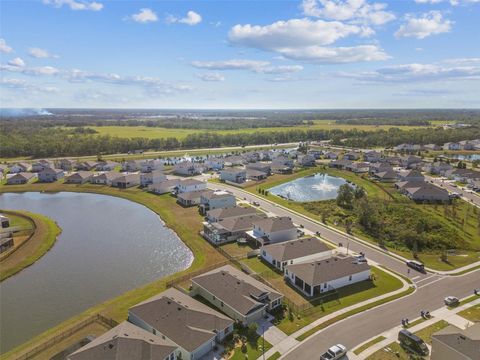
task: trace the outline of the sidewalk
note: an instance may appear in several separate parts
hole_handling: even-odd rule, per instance
[[[261,197],[254,193],[249,192],[243,189],[235,188],[237,190],[258,198],[282,209],[290,212],[296,215],[304,218],[316,224],[324,227],[339,234],[355,241],[378,251],[388,256],[395,258],[400,261],[405,262],[409,260],[397,254],[393,253],[381,248],[378,246],[369,242],[344,232],[329,225],[320,222],[303,214],[297,212],[282,205],[276,203],[268,199]],[[425,269],[430,272],[442,275],[454,275],[469,270],[478,266],[480,266],[480,261],[473,263],[457,269],[448,271],[442,271],[431,269],[426,267]]]
[[[414,333],[427,327],[441,320],[443,320],[462,329],[464,329],[474,324],[473,323],[462,317],[456,314],[475,305],[480,304],[480,296],[479,298],[466,304],[457,307],[451,310],[446,307],[441,308],[431,312],[432,318],[425,321],[408,329],[410,332]],[[381,334],[376,335],[375,338],[379,336],[383,336],[387,338],[379,342],[362,352],[359,357],[362,359],[366,358],[377,351],[380,350],[393,342],[397,341],[398,332],[404,328],[400,325]],[[373,337],[355,347],[357,348],[366,343],[374,339]],[[415,318],[412,322],[416,320]]]

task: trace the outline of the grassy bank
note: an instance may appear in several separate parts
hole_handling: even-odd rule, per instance
[[[15,248],[11,249],[0,261],[0,282],[15,274],[34,263],[50,250],[61,231],[59,227],[52,219],[40,214],[36,214],[24,211],[8,211],[6,215],[19,218],[10,225],[15,226],[27,226],[31,225],[33,233],[29,234],[27,239],[20,244],[15,244]]]
[[[94,193],[115,196],[140,203],[158,214],[169,228],[176,232],[186,245],[190,248],[194,255],[194,261],[189,269],[158,280],[127,292],[115,298],[106,301],[93,307],[74,317],[67,320],[3,355],[1,359],[11,359],[18,355],[66,330],[74,324],[95,314],[100,313],[107,317],[122,322],[127,316],[128,308],[158,293],[166,288],[166,282],[187,273],[221,262],[225,259],[207,242],[201,238],[198,232],[202,228],[201,219],[196,208],[183,208],[177,205],[174,198],[169,195],[156,196],[136,188],[123,190],[102,186],[88,184],[82,185],[70,185],[59,183],[33,184],[13,186],[0,186],[0,192],[16,192],[39,191],[53,192],[64,191]]]

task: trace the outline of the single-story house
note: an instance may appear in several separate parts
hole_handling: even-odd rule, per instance
[[[247,169],[246,173],[247,175],[247,179],[254,181],[258,181],[266,179],[268,176],[268,174],[262,171],[253,169]]]
[[[245,182],[247,177],[246,173],[247,174],[245,169],[241,168],[224,168],[220,173],[220,180],[236,183],[240,184]]]
[[[443,145],[443,150],[460,150],[461,147],[459,143],[452,142],[448,142]]]
[[[338,158],[338,154],[334,152],[327,152],[323,154],[326,159],[329,159],[334,160]]]
[[[85,161],[77,164],[76,169],[80,171],[90,171],[95,169],[98,165],[99,164],[98,161]]]
[[[415,164],[417,164],[422,163],[422,159],[420,157],[411,155],[411,156],[402,157],[401,160],[401,165],[406,168],[410,168]]]
[[[231,208],[236,206],[236,199],[234,195],[226,191],[220,191],[206,192],[202,193],[200,199],[200,207],[203,214],[205,214],[207,211],[219,208]]]
[[[0,214],[0,224],[1,228],[6,228],[10,227],[10,219],[6,216],[2,214]]]
[[[13,185],[26,184],[37,179],[38,176],[37,173],[24,172],[20,172],[7,177],[7,184],[9,185]]]
[[[345,159],[342,159],[338,160],[334,160],[329,163],[329,167],[334,168],[340,169],[344,169],[352,164],[352,161]]]
[[[130,187],[139,186],[140,182],[140,175],[137,173],[134,173],[130,174],[126,174],[116,178],[112,181],[112,185],[113,187],[117,187],[121,189],[130,188]]]
[[[150,172],[141,173],[140,176],[140,185],[144,187],[145,187],[152,184],[158,184],[167,180],[167,178],[165,174],[160,170],[154,170]]]
[[[383,172],[393,170],[392,166],[390,164],[383,162],[378,162],[369,165],[369,174],[373,175],[374,174],[379,172]]]
[[[11,165],[9,168],[9,172],[12,173],[28,172],[31,171],[32,167],[31,164],[23,162],[22,162]]]
[[[180,204],[185,207],[200,205],[201,200],[202,196],[207,194],[209,193],[213,193],[213,190],[208,189],[205,189],[201,190],[191,191],[179,193],[177,195],[177,203]]]
[[[194,163],[190,161],[183,161],[174,165],[174,171],[173,169],[174,174],[188,176],[198,175],[204,172],[205,168],[202,164],[196,163]]]
[[[364,161],[366,161],[372,163],[377,162],[382,158],[382,154],[380,152],[374,151],[368,151],[364,153],[363,156]]]
[[[65,183],[72,184],[83,184],[92,180],[94,173],[90,171],[79,171],[65,177]]]
[[[220,170],[224,168],[224,160],[223,158],[215,157],[209,157],[209,158],[205,160],[204,164],[207,170],[212,170],[216,171]]]
[[[140,162],[140,170],[142,173],[146,173],[156,171],[163,171],[164,165],[163,160],[157,159],[147,159]]]
[[[332,253],[331,249],[322,241],[314,236],[309,238],[304,238],[287,241],[263,246],[260,253],[263,260],[264,260],[280,270],[284,270],[285,266],[308,261],[321,259],[330,257]]]
[[[361,155],[361,153],[355,152],[348,152],[343,155],[343,159],[353,161],[360,159]]]
[[[191,295],[195,296],[199,295],[214,306],[231,318],[246,325],[261,319],[265,316],[267,311],[273,310],[281,305],[283,295],[266,285],[230,265],[229,264],[193,278],[192,285]]]
[[[153,334],[172,341],[179,348],[177,356],[184,360],[193,360],[199,359],[212,350],[229,334],[233,331],[233,320],[174,288],[171,288],[129,309],[128,321],[144,329]]]
[[[423,170],[426,172],[433,174],[443,174],[448,171],[453,169],[453,166],[445,162],[435,162],[433,163],[427,163],[423,166]]]
[[[224,158],[224,165],[228,167],[235,166],[239,166],[244,164],[247,162],[246,159],[241,156],[236,155],[232,155]]]
[[[280,156],[275,157],[272,162],[272,171],[274,165],[277,166],[283,166],[293,169],[294,165],[294,163],[293,159],[292,159],[287,156],[283,155],[278,155]]]
[[[316,162],[315,164],[316,159],[314,155],[309,154],[303,155],[305,154],[299,154],[297,158],[297,163],[301,166],[315,166]]]
[[[329,258],[302,263],[287,265],[285,269],[285,275],[289,282],[305,294],[310,297],[362,281],[370,279],[370,266],[364,262],[357,262],[353,257],[341,254]]]
[[[178,185],[178,193],[182,193],[196,191],[204,190],[208,187],[207,186],[206,182],[197,180],[195,179],[188,179],[181,181]]]
[[[167,180],[161,183],[148,185],[148,190],[154,193],[159,194],[171,193],[175,191],[179,185],[180,181],[179,179],[170,179],[172,180]]]
[[[140,160],[129,160],[122,163],[122,171],[131,172],[135,172],[140,171],[142,165],[142,161]]]
[[[431,335],[432,342],[431,355],[430,360],[480,360],[480,322],[473,325],[468,327],[464,330],[452,325],[446,327]]]
[[[293,166],[284,165],[280,163],[272,163],[271,168],[272,173],[277,174],[288,174],[293,172]]]
[[[113,171],[116,167],[120,166],[120,164],[116,162],[108,160],[106,161],[102,161],[98,162],[97,167],[96,165],[96,170],[101,171]]]
[[[254,240],[260,243],[261,245],[295,239],[298,237],[298,231],[289,217],[269,217],[254,222],[252,230],[246,233]]]
[[[247,239],[247,231],[250,231],[253,227],[253,223],[266,217],[266,215],[262,213],[256,213],[247,215],[224,218],[215,222],[204,222],[203,237],[207,240],[216,245],[236,241],[242,238]]]
[[[31,167],[31,171],[34,172],[39,172],[47,168],[55,168],[55,165],[53,161],[49,160],[42,159],[32,163]]]
[[[271,165],[269,164],[258,162],[254,162],[256,163],[253,163],[246,165],[247,172],[248,174],[248,170],[254,170],[262,172],[268,175],[271,175]]]
[[[106,172],[99,174],[93,176],[90,181],[93,184],[99,184],[104,185],[111,186],[114,180],[122,175],[121,173],[114,171],[108,171],[110,172]]]
[[[56,167],[65,171],[71,171],[76,168],[77,163],[75,160],[69,159],[61,159],[56,162]]]
[[[424,183],[424,184],[420,186],[410,187],[404,187],[403,190],[406,196],[415,201],[445,202],[449,201],[450,197],[448,191],[444,189],[428,183]]]
[[[423,175],[420,171],[416,170],[412,170],[408,171],[400,172],[399,177],[401,181],[424,181],[425,179]]]
[[[377,172],[372,175],[372,177],[379,181],[384,182],[392,182],[397,181],[398,177],[398,173],[392,169],[390,168],[391,169],[385,171]]]
[[[13,237],[9,236],[8,237],[4,237],[0,238],[0,253],[2,253],[6,251],[14,246],[14,242]]]
[[[64,174],[63,170],[50,168],[47,167],[38,173],[38,176],[39,182],[54,182],[64,177]]]
[[[170,340],[164,339],[160,336],[154,335],[147,331],[127,321],[124,321],[110,330],[96,338],[84,346],[67,356],[67,360],[119,360],[123,359],[134,360],[177,360],[178,346]]]
[[[364,162],[354,162],[344,167],[347,170],[356,173],[365,173],[369,171],[369,164]]]
[[[219,208],[212,210],[207,211],[206,217],[209,223],[216,222],[228,218],[244,216],[249,215],[254,215],[258,212],[255,208],[251,207],[246,207],[234,206],[236,207],[224,208]]]

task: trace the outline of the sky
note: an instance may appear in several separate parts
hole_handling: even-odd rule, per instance
[[[366,0],[224,1],[50,0],[0,0],[0,107],[133,108],[260,109],[405,108],[480,108],[480,0],[401,0],[381,1]]]

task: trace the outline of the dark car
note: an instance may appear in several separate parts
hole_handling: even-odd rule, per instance
[[[426,344],[421,338],[405,329],[404,329],[399,331],[398,338],[398,342],[399,340],[401,346],[411,351],[420,355],[425,356],[429,354],[429,350]]]
[[[420,272],[425,273],[425,269],[424,264],[418,261],[412,260],[408,260],[406,263],[407,266],[411,268]]]

